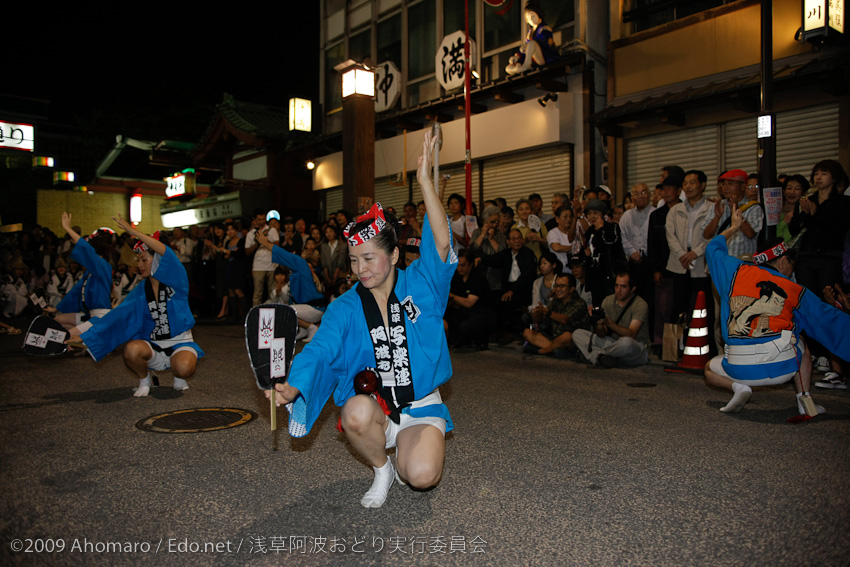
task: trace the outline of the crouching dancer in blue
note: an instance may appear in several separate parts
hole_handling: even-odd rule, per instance
[[[309,344],[318,329],[318,325],[324,313],[326,302],[314,283],[312,271],[307,261],[303,258],[271,243],[262,231],[257,231],[256,238],[259,244],[272,252],[272,262],[290,269],[290,294],[294,303],[292,307],[295,311],[298,318],[298,325],[306,334],[303,340]]]
[[[793,379],[797,395],[798,412],[809,417],[825,412],[822,407],[810,403],[810,412],[806,411],[804,402],[808,402],[812,371],[811,355],[799,333],[805,332],[842,358],[850,358],[850,316],[821,301],[815,294],[789,279],[793,272],[795,254],[780,243],[754,256],[755,265],[745,263],[728,254],[726,243],[739,231],[743,221],[742,213],[733,205],[730,227],[710,241],[705,251],[712,278],[721,298],[721,317],[723,337],[726,344],[724,354],[711,359],[705,366],[705,378],[708,385],[731,390],[734,397],[720,412],[737,412],[746,404],[752,393],[751,387],[783,384]]]
[[[55,314],[55,320],[73,333],[79,333],[74,328],[93,317],[101,317],[108,313],[111,307],[112,275],[112,267],[104,258],[110,245],[107,241],[111,236],[100,230],[91,236],[83,238],[71,227],[72,215],[63,211],[62,225],[75,244],[70,257],[85,268],[85,274],[67,293],[55,308],[51,306],[44,309],[46,314]]]
[[[331,394],[341,410],[341,425],[350,444],[375,469],[374,483],[360,501],[365,508],[381,507],[395,478],[417,489],[433,488],[441,479],[445,453],[444,433],[453,428],[449,414],[437,388],[450,378],[452,371],[442,319],[457,258],[451,247],[451,235],[447,218],[429,176],[434,139],[428,131],[417,173],[427,211],[421,243],[421,256],[404,271],[395,270],[399,252],[395,218],[376,203],[369,212],[348,225],[345,230],[352,270],[361,282],[330,304],[312,341],[294,359],[287,382],[276,385],[276,404],[290,404],[290,432],[297,436],[307,435]],[[379,393],[388,408],[388,416],[373,396],[354,394],[353,377],[366,367],[377,369]],[[396,447],[396,470],[386,451]]]
[[[127,342],[123,354],[125,365],[140,379],[134,395],[138,397],[148,396],[152,383],[151,370],[158,371],[171,368],[174,375],[174,389],[179,390],[189,389],[187,381],[194,373],[198,358],[205,354],[193,340],[192,331],[194,320],[188,302],[189,283],[185,269],[171,249],[157,239],[139,232],[119,215],[114,218],[119,227],[139,240],[134,249],[140,274],[145,279],[144,283],[135,287],[120,305],[101,318],[95,318],[79,327],[80,336],[72,335],[71,341],[84,342],[93,358],[98,362],[121,343]]]

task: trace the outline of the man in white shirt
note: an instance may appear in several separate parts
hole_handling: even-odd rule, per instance
[[[683,185],[685,201],[672,206],[667,216],[665,225],[668,244],[670,251],[666,268],[673,276],[674,313],[685,313],[688,321],[691,317],[697,293],[702,290],[707,298],[708,328],[714,328],[714,301],[708,301],[711,297],[710,279],[706,272],[705,253],[707,242],[703,235],[702,227],[711,213],[713,205],[704,196],[707,178],[704,172],[692,169],[685,174]],[[711,344],[712,354],[716,345]]]
[[[252,224],[253,228],[246,236],[245,248],[247,254],[254,254],[252,269],[252,274],[254,283],[253,306],[260,305],[265,295],[267,295],[266,290],[270,292],[274,283],[274,272],[277,266],[272,260],[272,252],[263,246],[259,246],[255,235],[261,230],[272,244],[278,244],[280,240],[279,233],[275,228],[267,226],[267,219],[274,218],[281,220],[278,211],[270,211],[267,216],[258,211]]]
[[[620,219],[620,226],[624,251],[627,259],[630,273],[638,294],[651,306],[653,295],[652,271],[646,260],[649,217],[656,208],[650,204],[650,190],[645,183],[636,183],[631,190],[631,194],[634,207],[626,211]]]
[[[170,245],[178,259],[186,270],[188,277],[191,283],[193,275],[191,262],[192,255],[196,245],[195,241],[191,239],[181,227],[174,227],[172,237]]]

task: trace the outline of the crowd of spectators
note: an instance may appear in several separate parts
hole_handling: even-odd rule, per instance
[[[766,219],[756,176],[735,168],[710,181],[703,171],[671,165],[661,168],[657,183],[635,183],[618,204],[607,186],[553,194],[549,212],[536,192],[511,204],[499,198],[482,202],[482,215],[467,216],[464,197],[454,193],[445,200],[459,261],[444,319],[450,346],[486,349],[489,343],[524,342],[527,352],[579,358],[608,366],[627,366],[645,363],[649,355],[660,350],[665,330],[670,324],[687,327],[697,293],[704,292],[708,300],[709,327],[714,327],[716,307],[704,254],[707,242],[729,226],[733,206],[744,213],[740,231],[728,244],[729,254],[746,260],[762,249],[757,239]],[[240,322],[250,307],[268,301],[290,303],[289,270],[272,262],[271,252],[259,242],[256,234],[307,261],[317,291],[327,302],[351,287],[357,277],[349,269],[348,248],[341,231],[351,218],[347,211],[337,211],[320,224],[258,210],[253,217],[175,230],[162,236],[185,267],[191,283],[190,305],[197,318]],[[815,165],[808,177],[798,174],[780,176],[783,203],[777,236],[799,250],[795,279],[825,300],[841,305],[850,276],[850,201],[847,175],[838,161],[824,160]],[[82,276],[82,268],[70,259],[70,240],[38,225],[27,231],[1,235],[0,264],[3,274],[2,316],[18,316],[30,302],[30,294],[37,290],[51,306]],[[112,304],[117,305],[140,280],[127,234],[113,234],[105,257],[114,269]],[[400,270],[417,257],[424,208],[408,202],[399,216]],[[812,345],[819,366],[840,376],[841,361],[828,361],[830,354]],[[714,354],[723,346],[715,339],[709,346]]]

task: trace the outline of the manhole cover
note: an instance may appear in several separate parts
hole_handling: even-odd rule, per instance
[[[193,433],[215,431],[223,429],[237,427],[248,423],[257,417],[256,413],[248,410],[232,408],[193,408],[154,415],[140,420],[136,425],[139,429],[150,432],[167,433]]]
[[[657,385],[653,383],[628,383],[627,385],[628,387],[639,388],[647,388],[654,387]]]

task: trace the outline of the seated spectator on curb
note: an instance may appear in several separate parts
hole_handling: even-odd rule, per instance
[[[501,295],[498,302],[494,307],[498,314],[498,319],[502,334],[498,341],[505,345],[511,341],[513,332],[518,333],[521,325],[521,316],[531,302],[532,292],[532,285],[536,277],[537,269],[537,263],[534,254],[525,245],[525,241],[520,230],[512,229],[508,240],[509,248],[493,255],[482,257],[482,265],[500,267],[502,272]]]
[[[559,349],[574,350],[575,346],[572,341],[572,335],[575,330],[588,328],[590,320],[587,306],[577,293],[575,288],[576,280],[572,274],[558,274],[553,289],[553,293],[546,306],[538,305],[532,311],[532,316],[539,329],[524,329],[523,336],[528,343],[525,349],[527,353],[535,351],[539,354],[554,354]]]
[[[477,256],[475,263],[476,268],[481,262],[481,257],[490,256],[508,248],[506,237],[499,229],[500,217],[499,208],[495,206],[487,206],[483,212],[483,225],[474,231],[471,239],[470,248]],[[496,294],[500,295],[502,283],[502,271],[500,267],[486,265],[482,266],[489,287],[488,300],[491,305]]]
[[[503,234],[506,240],[514,223],[514,211],[511,207],[505,206],[500,209],[499,231]]]
[[[449,346],[472,346],[479,350],[486,349],[490,330],[495,320],[495,315],[487,304],[489,293],[488,284],[481,273],[473,269],[474,256],[470,251],[459,257],[456,271],[452,279],[447,306],[444,317]]]
[[[573,251],[575,244],[575,218],[573,210],[568,206],[562,206],[557,209],[554,219],[556,223],[548,233],[547,240],[549,248],[558,258],[566,269],[568,271],[569,256]]]
[[[567,207],[571,209],[571,204],[568,196],[564,193],[555,193],[552,197],[551,205],[553,214],[543,223],[546,229],[551,232],[558,224],[558,210],[562,207]],[[572,238],[573,231],[569,234]]]
[[[584,209],[589,225],[583,236],[583,252],[587,274],[588,285],[592,293],[594,306],[599,306],[605,297],[614,290],[614,274],[625,269],[625,256],[623,251],[621,235],[619,226],[605,220],[605,215],[608,209],[604,203],[597,199],[591,199]]]
[[[576,279],[576,292],[586,304],[588,307],[592,307],[592,295],[589,288],[587,287],[586,270],[585,266],[583,262],[583,258],[581,254],[573,254],[570,258],[569,266],[572,273]]]
[[[417,237],[411,237],[403,241],[398,241],[403,244],[404,255],[403,264],[400,269],[404,269],[411,265],[415,260],[419,259],[421,255],[420,250],[421,242],[421,238]]]
[[[643,365],[649,362],[647,346],[649,342],[646,322],[648,311],[647,303],[636,294],[636,288],[632,285],[628,272],[622,272],[616,275],[614,294],[606,297],[602,304],[602,313],[594,313],[591,324],[594,328],[593,332],[581,329],[574,331],[572,341],[588,362],[608,368],[617,367],[625,368]]]
[[[538,268],[541,275],[534,282],[532,288],[532,300],[528,308],[529,312],[535,307],[545,304],[550,296],[552,287],[555,281],[556,275],[563,271],[563,266],[559,260],[550,252],[543,252],[538,263]]]
[[[274,275],[274,283],[270,289],[269,296],[267,303],[289,305],[291,300],[289,278],[289,270],[279,265],[275,270]]]
[[[548,232],[541,222],[540,218],[533,214],[531,204],[527,199],[520,199],[516,205],[516,213],[518,218],[512,228],[520,231],[524,238],[525,244],[534,254],[536,259],[539,259],[541,252],[548,247],[546,239]]]

